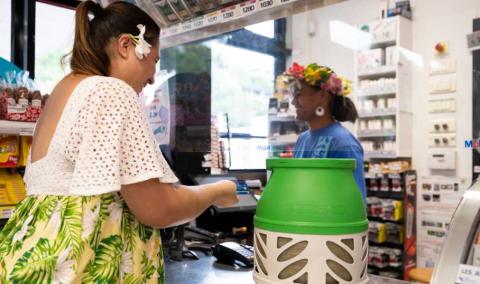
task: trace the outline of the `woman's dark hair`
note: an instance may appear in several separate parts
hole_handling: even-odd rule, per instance
[[[330,107],[330,111],[335,120],[342,122],[348,121],[354,123],[358,118],[358,113],[356,108],[353,102],[350,98],[342,96],[335,95],[331,95]]]
[[[112,3],[104,9],[98,4],[90,0],[81,3],[76,10],[75,23],[75,33],[74,44],[71,55],[70,67],[74,73],[90,75],[109,75],[110,59],[107,51],[107,47],[111,40],[118,37],[123,33],[135,35],[140,34],[137,25],[141,24],[146,27],[145,40],[152,45],[159,39],[160,28],[150,16],[135,5],[125,2],[120,1]]]

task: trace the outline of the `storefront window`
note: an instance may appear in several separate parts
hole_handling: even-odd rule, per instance
[[[57,82],[70,71],[68,64],[62,67],[61,62],[62,57],[70,51],[73,45],[74,33],[74,11],[75,10],[37,2],[36,7],[35,64],[35,72],[36,82],[42,93],[50,93]]]
[[[196,118],[189,120],[188,118],[193,110],[192,106],[186,104],[184,100],[179,97],[184,90],[179,89],[183,76],[209,77],[209,81],[202,81],[212,89],[202,102],[209,105],[214,127],[218,127],[220,139],[224,144],[225,166],[230,169],[265,169],[265,160],[268,156],[268,103],[275,90],[274,86],[276,67],[284,55],[274,54],[269,48],[275,49],[276,45],[280,40],[275,39],[274,29],[275,21],[268,21],[196,43],[181,45],[161,51],[161,69],[177,73],[174,89],[169,92],[176,95],[176,116],[175,121],[177,129],[176,141],[172,142],[177,150],[198,152],[198,148],[194,146],[184,147],[193,139],[180,139],[178,135],[180,126],[185,125],[190,127],[200,121]]]
[[[245,29],[255,33],[259,35],[264,36],[270,38],[274,38],[274,21],[268,21],[264,22],[256,24],[249,26],[248,25]]]
[[[11,35],[11,1],[0,1],[0,35],[2,35],[2,40],[0,40],[0,57],[10,61],[11,53],[11,39],[10,41]]]
[[[222,113],[223,119],[219,119],[219,131],[226,134],[229,130],[233,138],[230,142],[231,169],[246,169],[251,168],[256,169],[265,167],[264,162],[267,155],[266,151],[268,126],[267,120],[268,100],[274,90],[274,70],[275,58],[269,55],[223,44],[218,40],[211,42],[212,54],[212,114]],[[228,129],[227,127],[227,115],[228,117]],[[228,145],[228,140],[224,139]]]

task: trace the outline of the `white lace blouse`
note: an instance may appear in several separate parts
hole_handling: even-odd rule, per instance
[[[28,195],[96,195],[120,190],[122,185],[140,182],[157,177],[162,183],[174,183],[178,180],[164,159],[149,127],[145,113],[140,104],[137,94],[131,87],[121,80],[109,77],[97,76],[92,76],[81,81],[69,98],[58,123],[45,157],[33,163],[28,162],[24,178]]]

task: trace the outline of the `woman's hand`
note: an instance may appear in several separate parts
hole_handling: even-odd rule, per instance
[[[236,193],[236,189],[237,187],[235,183],[231,181],[227,180],[223,180],[215,183],[217,187],[217,196],[213,204],[219,207],[223,207],[230,206],[235,204],[239,201]]]

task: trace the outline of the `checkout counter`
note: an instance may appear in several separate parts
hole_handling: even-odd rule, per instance
[[[212,256],[207,256],[202,254],[198,260],[186,259],[180,262],[170,260],[167,256],[165,260],[166,283],[185,284],[195,283],[196,284],[254,284],[252,268],[243,268],[235,266],[226,265],[216,262],[216,259]],[[371,275],[369,277],[369,284],[392,284],[415,283]]]

